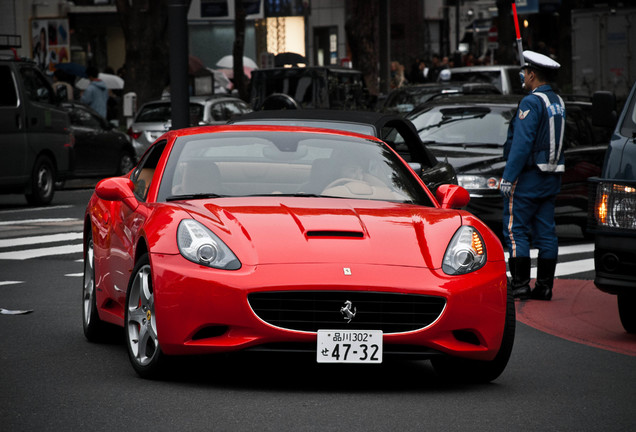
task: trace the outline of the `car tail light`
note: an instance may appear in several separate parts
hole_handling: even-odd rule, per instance
[[[132,138],[136,140],[137,139],[141,136],[141,132],[139,131],[132,131],[134,130],[130,127],[127,131],[127,134]]]

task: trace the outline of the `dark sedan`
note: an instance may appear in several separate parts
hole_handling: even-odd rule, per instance
[[[506,140],[509,122],[515,114],[521,95],[503,96],[480,95],[476,96],[460,96],[431,101],[410,113],[407,117],[415,126],[421,139],[436,156],[451,163],[457,172],[458,183],[469,191],[471,198],[468,209],[491,226],[497,233],[501,235],[502,213],[502,199],[499,192],[499,184],[505,165],[503,158],[503,146]],[[595,129],[589,119],[591,101],[582,99],[568,99],[564,97],[567,116],[565,138],[565,152],[566,170],[562,178],[562,188],[557,198],[556,217],[557,224],[575,224],[584,229],[586,225],[588,199],[587,178],[600,174],[605,150],[607,146],[606,131]]]
[[[383,140],[396,150],[405,161],[418,173],[430,190],[434,193],[441,184],[457,184],[455,170],[448,162],[438,160],[428,148],[421,141],[412,123],[401,116],[393,114],[384,114],[373,112],[326,110],[301,110],[272,110],[258,111],[246,114],[231,122],[238,124],[287,125],[333,129],[374,136]]]
[[[394,90],[388,95],[382,106],[382,112],[406,115],[416,107],[434,98],[444,95],[479,94],[501,94],[501,92],[497,87],[490,83],[472,82],[440,82],[438,83],[430,83],[405,86]]]
[[[69,113],[71,124],[71,130],[75,138],[74,151],[74,162],[73,177],[80,178],[117,176],[128,173],[134,166],[136,162],[134,150],[128,136],[114,127],[96,112],[86,105],[76,102],[64,102],[60,106]]]

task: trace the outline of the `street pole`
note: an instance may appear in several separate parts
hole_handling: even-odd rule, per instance
[[[386,95],[390,90],[391,71],[390,68],[391,61],[390,44],[390,0],[380,0],[379,23],[379,54],[380,76],[380,93]]]
[[[169,38],[170,88],[172,119],[172,129],[181,129],[189,126],[189,101],[188,78],[188,33],[187,22],[188,0],[168,0]]]

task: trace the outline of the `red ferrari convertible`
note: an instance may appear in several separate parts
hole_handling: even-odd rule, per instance
[[[89,341],[101,340],[112,323],[123,327],[131,365],[144,378],[158,375],[169,356],[251,350],[311,351],[320,363],[380,363],[386,356],[401,355],[430,359],[437,372],[448,377],[483,382],[497,378],[506,367],[514,342],[515,308],[507,286],[503,248],[494,234],[476,217],[460,209],[470,200],[466,191],[455,185],[441,185],[435,198],[411,168],[387,144],[374,137],[345,132],[313,128],[233,125],[192,128],[167,132],[152,145],[130,175],[100,181],[86,209],[84,239],[83,328]]]

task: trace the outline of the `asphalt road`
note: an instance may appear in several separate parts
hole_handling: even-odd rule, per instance
[[[176,360],[171,374],[158,382],[139,379],[128,362],[122,333],[115,329],[112,340],[103,344],[88,343],[83,336],[81,318],[81,252],[72,248],[82,240],[46,236],[79,232],[88,190],[58,192],[52,208],[30,209],[19,196],[0,197],[0,309],[33,311],[18,315],[0,314],[0,382],[2,398],[0,405],[0,431],[110,431],[114,430],[201,431],[395,431],[410,430],[533,431],[636,431],[636,355],[553,334],[555,314],[568,314],[568,320],[587,320],[589,326],[594,322],[575,301],[568,306],[568,298],[579,298],[591,281],[567,276],[553,302],[516,304],[519,316],[515,345],[508,367],[499,379],[488,385],[452,385],[440,380],[426,361],[388,362],[378,366],[351,366],[317,365],[309,358],[290,356],[250,355],[186,358]],[[611,330],[630,347],[636,340],[617,330]],[[13,259],[27,250],[40,250],[31,258]],[[26,238],[40,238],[39,243],[17,245]],[[574,254],[574,261],[589,259],[589,253]],[[565,239],[569,246],[584,244],[583,240]]]

